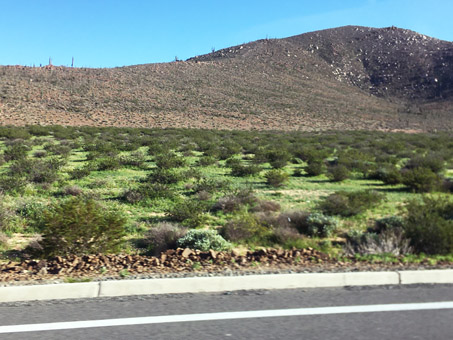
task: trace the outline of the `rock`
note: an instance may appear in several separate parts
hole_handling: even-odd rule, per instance
[[[188,256],[193,253],[191,249],[187,248],[185,248],[181,255],[182,257],[186,258],[190,257]]]
[[[240,255],[240,254],[239,250],[235,249],[234,249],[231,251],[231,255],[235,257],[241,256]]]
[[[210,248],[209,253],[212,259],[216,259],[217,255],[217,252],[211,249]]]

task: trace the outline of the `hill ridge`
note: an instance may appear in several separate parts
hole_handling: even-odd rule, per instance
[[[0,66],[0,124],[28,124],[103,125],[157,127],[197,127],[204,128],[310,130],[329,129],[399,129],[417,130],[450,129],[453,104],[453,43],[433,38],[408,30],[394,27],[376,28],[357,26],[345,26],[337,28],[316,31],[281,39],[264,39],[223,49],[182,61],[167,63],[135,65],[117,68],[99,69],[56,67],[31,68],[14,66]]]

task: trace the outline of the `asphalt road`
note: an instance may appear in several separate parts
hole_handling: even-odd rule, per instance
[[[398,310],[400,304],[453,301],[453,285],[417,285],[415,286],[401,286],[307,289],[264,291],[243,291],[227,293],[159,295],[112,298],[102,298],[86,300],[67,300],[0,304],[0,339],[190,339],[380,339],[451,339],[453,332],[453,308],[439,309],[435,307],[425,310],[419,310],[418,304],[411,310],[364,312],[356,311],[357,306],[369,306],[379,309],[376,305],[396,305]],[[261,317],[251,315],[239,320],[237,314],[227,314],[234,319],[221,320],[175,322],[168,320],[161,323],[162,318],[147,318],[144,324],[138,324],[104,327],[84,328],[85,322],[78,328],[72,329],[9,333],[2,333],[2,326],[96,320],[125,318],[127,322],[144,319],[131,319],[157,316],[182,315],[182,320],[189,315],[202,313],[202,320],[222,312],[258,311],[272,314],[274,310],[293,311],[309,314],[307,315]],[[332,314],[325,314],[325,307],[343,307],[354,306],[347,312],[345,308],[334,309]],[[310,315],[314,308],[318,308],[319,315]]]

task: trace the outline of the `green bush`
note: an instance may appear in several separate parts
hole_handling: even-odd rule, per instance
[[[411,244],[416,252],[421,252],[429,254],[449,254],[453,253],[453,200],[446,198],[432,198],[424,196],[421,202],[416,200],[409,201],[405,208],[407,213],[404,223],[404,231],[406,236],[411,240]]]
[[[400,184],[402,180],[402,176],[400,172],[395,165],[391,164],[381,166],[376,169],[372,174],[373,175],[369,176],[371,179],[375,179],[380,180],[385,184],[389,185],[393,185]]]
[[[443,158],[439,155],[432,153],[430,153],[425,156],[418,155],[411,158],[405,165],[405,169],[409,169],[426,168],[430,169],[432,172],[437,174],[441,172],[445,169],[445,162]]]
[[[155,162],[158,168],[169,169],[174,168],[183,167],[187,164],[184,158],[174,153],[165,153],[167,154],[162,154],[155,157]]]
[[[440,190],[441,186],[442,180],[441,176],[432,171],[430,168],[418,167],[418,168],[408,169],[402,170],[402,183],[409,188],[413,192],[423,193]]]
[[[172,169],[162,168],[156,168],[146,177],[145,181],[149,183],[168,184],[174,184],[178,183],[181,179],[181,176],[173,170]]]
[[[276,169],[280,169],[284,167],[288,162],[291,158],[291,154],[290,154],[285,150],[274,149],[266,152],[266,158],[267,160],[270,164],[272,168]]]
[[[20,216],[25,219],[30,231],[41,232],[43,228],[44,212],[47,208],[46,204],[32,200],[30,201],[26,201],[21,203],[16,209],[16,213]]]
[[[321,161],[310,161],[304,169],[306,173],[307,176],[311,177],[318,176],[324,173],[325,171],[325,164]]]
[[[380,233],[389,230],[402,230],[404,225],[404,220],[402,217],[398,216],[387,216],[389,217],[384,217],[379,219],[375,221],[375,226],[373,230],[374,231],[379,234]]]
[[[324,213],[330,215],[338,215],[346,217],[359,214],[373,207],[382,201],[384,197],[383,195],[375,191],[365,190],[367,191],[358,191],[352,192],[338,191],[328,196],[318,204],[318,208]]]
[[[5,161],[9,162],[10,161],[18,160],[26,158],[29,150],[29,147],[19,142],[17,142],[7,147],[4,152],[4,157]]]
[[[85,166],[78,168],[76,168],[69,172],[71,179],[81,179],[90,175],[93,170],[92,166],[88,165],[85,165]]]
[[[205,230],[207,229],[199,230],[194,229],[188,231],[186,235],[179,239],[178,238],[177,245],[183,248],[197,249],[203,251],[208,251],[211,249],[217,251],[222,251],[227,250],[231,248],[231,244],[228,242],[220,235],[214,230]]]
[[[27,185],[27,181],[25,177],[21,176],[20,174],[16,175],[10,175],[7,174],[0,176],[0,190],[3,192],[8,193],[12,193],[21,194],[24,190],[25,186]]]
[[[198,165],[203,167],[212,165],[216,163],[217,161],[218,160],[214,157],[210,156],[203,156],[199,158],[197,162]]]
[[[228,240],[236,242],[261,242],[266,239],[269,235],[271,230],[260,224],[255,216],[244,211],[234,217],[223,226],[221,230],[221,234]]]
[[[207,178],[203,178],[197,182],[192,190],[196,193],[203,192],[213,193],[217,193],[224,192],[229,189],[230,184],[228,181],[221,179]]]
[[[264,177],[266,178],[266,183],[271,186],[274,187],[280,187],[284,185],[288,180],[289,176],[285,171],[276,169],[274,169],[265,173]]]
[[[350,172],[346,166],[339,164],[341,165],[336,165],[328,167],[328,176],[331,181],[336,182],[340,182],[350,178]]]
[[[43,235],[40,244],[42,248],[42,256],[46,257],[106,253],[114,253],[119,251],[123,243],[123,237],[125,234],[125,227],[126,220],[119,212],[106,209],[95,201],[84,199],[79,197],[75,197],[55,204],[43,213]]]
[[[173,208],[167,211],[167,214],[172,221],[179,222],[183,225],[192,228],[200,226],[205,222],[206,218],[205,211],[206,213],[206,205],[203,201],[186,199],[176,203]]]
[[[120,159],[121,164],[125,166],[140,167],[138,168],[143,167],[145,166],[146,158],[146,154],[142,151],[135,151],[130,153],[130,155],[125,156],[121,156]]]
[[[242,177],[253,176],[257,174],[261,171],[261,167],[257,165],[252,164],[250,165],[245,165],[238,163],[240,164],[233,164],[231,167],[231,175],[237,177]]]
[[[120,158],[115,156],[107,156],[109,157],[105,157],[98,159],[95,161],[97,170],[100,171],[109,171],[116,170],[120,168],[122,164]]]
[[[14,215],[14,211],[13,211],[9,208],[1,201],[4,198],[0,196],[0,233],[7,233],[11,231],[11,226],[13,221]]]

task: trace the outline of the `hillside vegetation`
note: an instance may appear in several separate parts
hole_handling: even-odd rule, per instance
[[[153,129],[35,126],[23,128],[0,128],[1,150],[0,189],[2,193],[0,204],[0,248],[4,257],[45,257],[120,252],[139,254],[158,254],[167,248],[188,247],[203,250],[222,250],[237,247],[313,248],[332,254],[366,256],[372,254],[390,254],[397,256],[413,253],[450,255],[453,250],[452,199],[453,140],[450,134],[412,134],[373,132],[326,132],[322,133],[217,131],[184,129]]]

